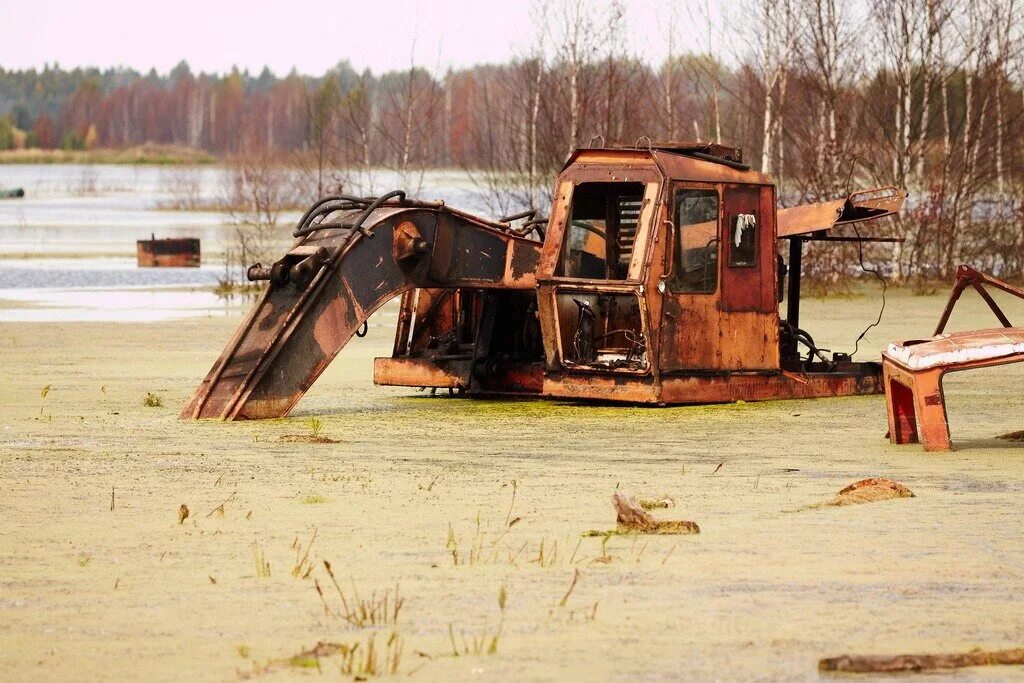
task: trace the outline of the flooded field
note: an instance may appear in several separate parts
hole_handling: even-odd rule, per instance
[[[394,311],[386,309],[368,336],[346,348],[289,419],[244,423],[182,423],[175,416],[239,323],[238,315],[132,324],[6,322],[0,328],[0,376],[4,377],[0,437],[0,664],[5,679],[279,679],[340,675],[336,648],[376,644],[378,674],[397,680],[635,680],[814,680],[818,658],[848,653],[946,651],[1017,646],[1024,628],[1022,535],[1024,448],[994,437],[1020,428],[1024,365],[953,377],[947,384],[955,452],[939,455],[887,444],[883,397],[650,409],[553,402],[503,402],[456,399],[372,386],[372,357],[389,354]],[[694,536],[586,537],[585,532],[613,527],[612,493],[676,500],[659,518],[696,521],[702,532]],[[875,297],[810,301],[805,322],[821,345],[844,350],[878,310]],[[874,358],[888,339],[926,335],[942,308],[941,298],[896,294],[859,355]],[[856,506],[795,511],[867,476],[891,477],[909,487],[917,497]],[[989,325],[988,311],[971,298],[953,321],[956,326]],[[389,599],[388,617],[344,618],[357,596],[365,605]],[[1001,679],[1018,672],[988,667],[950,676]]]
[[[164,167],[113,165],[28,164],[0,166],[0,188],[23,187],[26,197],[0,201],[0,322],[18,320],[151,320],[222,314],[226,305],[210,292],[225,271],[224,252],[231,244],[229,213],[168,209],[184,184],[200,203],[214,204],[224,195],[229,171],[215,167]],[[138,269],[135,261],[136,240],[152,237],[199,237],[202,245],[203,265],[200,269]],[[459,171],[431,171],[416,179],[421,197],[441,197],[461,208],[487,214],[487,208],[470,177]],[[362,179],[352,192],[383,192],[403,184],[398,175],[381,169]],[[280,232],[286,242],[298,212],[282,212]]]

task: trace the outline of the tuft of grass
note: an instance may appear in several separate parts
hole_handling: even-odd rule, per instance
[[[163,402],[161,397],[151,392],[147,392],[146,396],[143,398],[142,403],[145,407],[163,407]]]
[[[312,572],[314,567],[313,563],[309,561],[309,555],[312,547],[317,535],[317,529],[314,527],[311,537],[303,552],[303,546],[297,541],[293,544],[296,550],[296,561],[293,567],[292,574],[293,577],[307,579]]]
[[[325,496],[318,494],[312,494],[304,497],[300,500],[304,504],[313,505],[318,504],[322,504],[327,502],[327,498]]]
[[[321,419],[314,417],[310,417],[307,421],[307,426],[309,427],[311,440],[315,441],[319,439],[323,427],[323,423]]]
[[[308,670],[313,669],[323,673],[323,664],[330,663],[337,667],[343,676],[350,676],[357,681],[377,676],[394,675],[399,672],[404,645],[403,638],[394,630],[384,643],[383,647],[377,644],[378,633],[370,633],[365,641],[357,640],[351,643],[319,642],[312,648],[304,650],[293,656],[269,661],[262,665],[255,664],[251,672],[241,673],[243,679],[290,669]],[[245,653],[242,657],[248,657],[248,647]]]
[[[340,606],[334,609],[338,616],[353,626],[363,628],[388,626],[395,627],[406,598],[401,596],[398,583],[393,590],[385,589],[380,595],[374,590],[368,597],[360,594],[353,579],[351,583],[351,594],[341,588],[329,560],[324,560],[323,564],[336,590],[340,600]],[[325,612],[329,614],[331,610],[318,583],[314,584],[324,605]]]
[[[464,631],[460,631],[459,640],[456,639],[454,625],[449,622],[449,638],[452,649],[451,656],[456,657],[472,655],[477,656],[485,654],[490,655],[497,654],[506,613],[508,593],[504,584],[501,585],[498,596],[498,604],[500,613],[499,622],[493,633],[487,630],[479,634],[471,634],[467,640],[467,635]]]
[[[45,404],[46,399],[51,389],[51,385],[48,384],[42,388],[41,393],[41,400],[40,415],[42,415],[44,410]]]
[[[270,563],[266,560],[264,551],[259,546],[258,541],[254,540],[253,547],[254,561],[256,577],[259,578],[269,578],[271,575],[271,570]]]

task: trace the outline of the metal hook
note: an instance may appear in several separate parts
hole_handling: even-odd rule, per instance
[[[591,139],[588,146],[591,148],[595,148],[594,142],[600,137],[601,143],[601,148],[606,147],[606,140],[604,134],[595,134]]]
[[[648,151],[652,151],[652,142],[649,136],[643,135],[638,137],[634,146],[637,150],[641,148],[641,141],[646,140],[646,148]]]
[[[361,326],[355,332],[356,336],[362,338],[366,336],[368,332],[368,322],[364,320]]]

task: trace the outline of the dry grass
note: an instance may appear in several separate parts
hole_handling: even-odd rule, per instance
[[[208,164],[216,161],[215,157],[203,151],[181,146],[148,144],[129,148],[117,149],[71,150],[31,149],[7,150],[0,151],[0,164],[94,164],[171,165]]]

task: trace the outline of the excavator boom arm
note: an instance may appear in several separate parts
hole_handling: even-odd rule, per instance
[[[286,416],[343,347],[377,309],[395,297],[412,288],[460,288],[533,290],[541,243],[509,233],[506,227],[438,204],[404,202],[404,197],[388,203],[322,212],[323,221],[295,231],[300,239],[284,257],[268,268],[257,264],[249,269],[249,278],[271,281],[208,374],[181,412],[181,419],[254,419]]]

